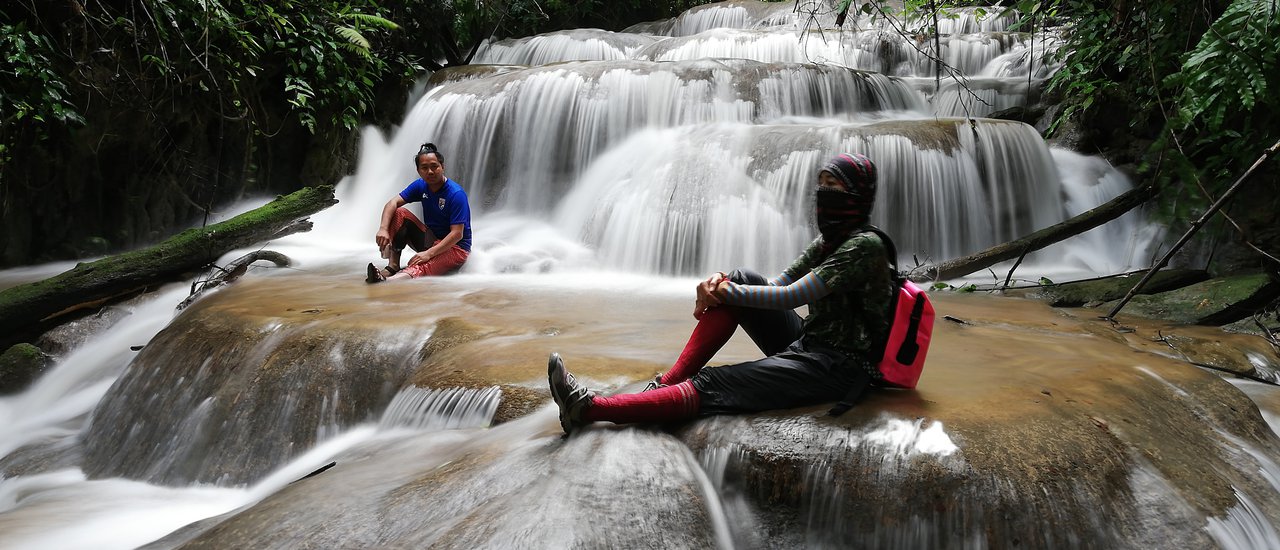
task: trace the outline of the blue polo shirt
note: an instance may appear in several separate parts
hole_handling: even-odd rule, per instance
[[[470,252],[472,236],[470,208],[466,194],[459,184],[450,179],[446,178],[444,185],[438,193],[433,193],[423,179],[419,178],[407,186],[399,195],[406,203],[422,202],[423,222],[438,241],[448,235],[451,225],[464,224],[463,238],[456,245],[463,249]]]

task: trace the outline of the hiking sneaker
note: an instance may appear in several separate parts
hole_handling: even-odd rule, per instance
[[[654,390],[661,388],[667,387],[667,385],[661,383],[662,374],[660,373],[655,376],[653,380],[649,381],[641,391],[642,392],[646,392]]]
[[[563,430],[567,434],[589,423],[583,417],[585,412],[592,404],[595,394],[578,383],[573,375],[567,371],[558,353],[552,353],[549,358],[548,367],[548,377],[550,392],[559,409],[559,420]]]
[[[367,267],[367,273],[366,282],[372,284],[381,282],[386,280],[386,277],[370,262]]]

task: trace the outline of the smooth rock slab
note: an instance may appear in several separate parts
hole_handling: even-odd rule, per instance
[[[1221,377],[1168,354],[1162,335],[1214,336],[1211,328],[1146,324],[1133,316],[1114,324],[1026,300],[936,292],[939,319],[924,376],[917,390],[878,390],[838,420],[822,416],[828,406],[709,418],[667,427],[596,425],[563,440],[545,388],[545,353],[557,350],[586,384],[604,390],[632,389],[674,357],[692,325],[686,296],[668,291],[612,300],[611,287],[522,285],[459,277],[427,284],[381,285],[363,298],[364,305],[338,300],[318,306],[341,318],[368,316],[359,326],[429,324],[441,332],[419,346],[420,360],[405,384],[447,387],[458,382],[524,388],[524,411],[493,429],[410,434],[362,446],[334,458],[338,465],[235,514],[197,524],[159,544],[222,547],[294,546],[527,547],[708,547],[726,539],[744,547],[846,546],[851,547],[1129,548],[1267,545],[1280,523],[1280,491],[1267,480],[1279,476],[1280,442],[1247,396]],[[383,302],[407,295],[436,304],[436,315],[389,314]],[[712,364],[750,359],[757,355],[739,334]],[[259,284],[276,295],[272,304],[234,302],[247,311],[302,299],[268,281]],[[244,319],[246,314],[224,306],[222,314]]]

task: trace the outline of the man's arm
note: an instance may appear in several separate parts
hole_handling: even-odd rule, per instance
[[[389,231],[390,224],[396,210],[407,203],[401,196],[397,194],[385,204],[380,221],[380,226],[375,236],[375,241],[380,249],[388,246],[391,242],[391,237]]]
[[[426,250],[415,254],[410,258],[408,265],[415,265],[429,260],[437,256],[452,247],[463,238],[465,224],[452,224],[448,234],[434,245]]]

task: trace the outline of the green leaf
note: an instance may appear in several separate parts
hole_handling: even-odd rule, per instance
[[[338,26],[334,29],[337,34],[349,42],[349,43],[358,47],[358,51],[362,50],[367,52],[371,47],[370,42],[358,31],[355,28]]]
[[[342,16],[348,19],[356,21],[361,24],[379,27],[390,30],[397,30],[401,27],[390,20],[374,15],[358,13],[349,13]]]

